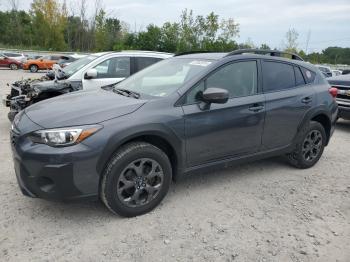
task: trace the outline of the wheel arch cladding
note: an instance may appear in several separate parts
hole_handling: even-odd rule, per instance
[[[121,140],[108,149],[104,151],[104,152],[98,164],[97,168],[98,174],[102,175],[107,165],[111,158],[120,147],[126,144],[137,141],[140,142],[145,142],[150,144],[162,150],[168,157],[172,167],[172,177],[174,181],[181,173],[181,169],[180,171],[182,161],[181,157],[181,153],[174,149],[178,147],[163,135],[159,133],[155,132],[150,133],[141,133],[132,135],[125,138]]]
[[[331,121],[328,116],[322,113],[321,113],[312,117],[311,121],[319,122],[324,128],[326,133],[327,138],[326,145],[327,145],[330,139],[331,127]]]

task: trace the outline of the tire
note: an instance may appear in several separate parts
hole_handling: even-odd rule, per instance
[[[12,64],[9,65],[10,69],[13,70],[18,70],[18,68],[17,64],[12,63]]]
[[[36,65],[31,65],[30,64],[29,69],[32,73],[38,72],[38,66]]]
[[[287,154],[287,158],[290,164],[295,167],[302,169],[310,168],[316,164],[322,155],[326,142],[327,138],[326,133],[324,128],[319,122],[312,121],[307,125],[300,131],[298,136],[297,141],[294,152]]]
[[[172,177],[172,170],[170,162],[166,154],[158,148],[150,144],[143,142],[133,142],[123,146],[113,155],[106,168],[102,176],[100,188],[100,197],[103,202],[110,211],[121,216],[128,217],[132,217],[144,214],[152,210],[160,203],[167,193],[169,189]]]

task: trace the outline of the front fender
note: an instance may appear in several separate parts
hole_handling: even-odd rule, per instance
[[[155,123],[149,124],[135,126],[129,127],[131,128],[126,127],[121,130],[119,130],[110,136],[109,137],[102,152],[97,165],[97,173],[102,174],[104,169],[111,158],[116,151],[124,144],[142,137],[147,136],[159,137],[161,139],[166,141],[172,148],[175,153],[177,164],[175,176],[183,173],[185,160],[184,158],[185,154],[185,143],[183,137],[181,137],[181,133],[179,134],[178,130],[174,130],[166,125],[159,123]]]

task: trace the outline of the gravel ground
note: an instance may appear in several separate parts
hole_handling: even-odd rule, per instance
[[[287,165],[283,159],[275,158],[239,166],[214,173],[191,176],[172,185],[169,193],[160,206],[150,213],[136,218],[127,219],[112,215],[100,202],[85,202],[63,203],[28,198],[22,195],[17,185],[12,163],[8,133],[10,126],[6,116],[8,109],[1,105],[0,119],[0,261],[7,261],[328,261],[350,261],[350,122],[340,121],[330,144],[326,149],[319,163],[309,170],[298,170]],[[21,71],[0,70],[0,92],[2,96],[10,90],[4,84],[25,77],[39,77],[41,74],[32,74]]]

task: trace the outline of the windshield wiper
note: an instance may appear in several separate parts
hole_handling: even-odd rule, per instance
[[[114,88],[113,91],[114,92],[121,95],[129,97],[132,97],[138,99],[140,98],[140,94],[136,92],[130,90],[117,88]]]

